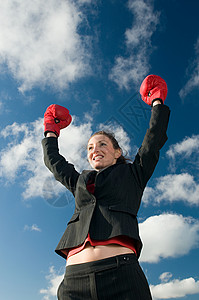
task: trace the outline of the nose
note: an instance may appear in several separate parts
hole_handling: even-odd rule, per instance
[[[99,146],[96,142],[96,144],[93,144],[91,151],[89,151],[89,155],[93,156],[94,155],[99,154],[100,150],[100,144]]]
[[[93,145],[93,147],[92,152],[95,153],[99,151],[99,146],[97,144]]]

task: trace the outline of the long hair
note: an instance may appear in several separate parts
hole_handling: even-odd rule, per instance
[[[131,161],[130,159],[123,155],[123,153],[122,149],[119,144],[115,137],[114,133],[102,130],[100,131],[98,131],[93,134],[90,138],[96,135],[104,135],[110,139],[112,143],[113,147],[115,150],[120,149],[121,153],[121,156],[117,159],[116,163],[121,163],[125,164],[129,161]]]

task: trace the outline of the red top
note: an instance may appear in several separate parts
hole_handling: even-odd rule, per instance
[[[106,245],[113,244],[117,244],[128,248],[134,251],[135,255],[136,253],[136,248],[133,239],[129,238],[128,236],[122,235],[106,240],[101,240],[103,241],[97,240],[91,240],[89,233],[86,239],[83,244],[77,247],[69,249],[70,250],[62,250],[62,251],[67,257],[68,258],[73,255],[79,252],[84,249],[87,242],[89,242],[91,246]],[[88,182],[87,185],[87,189],[90,193],[94,194],[94,190],[95,186],[94,183],[90,182]]]

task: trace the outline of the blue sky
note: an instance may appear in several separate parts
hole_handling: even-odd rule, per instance
[[[114,131],[125,153],[133,158],[144,137],[150,117],[150,108],[140,99],[139,88],[142,81],[148,74],[157,74],[166,80],[169,89],[166,104],[171,108],[171,116],[168,130],[168,140],[161,152],[160,160],[156,169],[146,188],[139,214],[140,232],[144,245],[140,261],[150,284],[154,299],[183,299],[196,300],[199,296],[198,258],[199,254],[199,223],[198,219],[199,207],[199,127],[198,122],[199,100],[199,3],[194,0],[150,0],[104,0],[58,0],[40,1],[11,0],[0,2],[0,115],[1,119],[0,142],[0,183],[1,187],[0,214],[1,245],[0,250],[0,298],[6,300],[56,300],[56,289],[64,274],[65,261],[53,252],[74,209],[74,203],[70,194],[54,180],[43,164],[41,141],[43,137],[43,114],[50,104],[55,103],[68,107],[73,117],[73,121],[69,128],[62,131],[59,139],[60,151],[80,171],[88,167],[86,159],[86,143],[92,132],[100,128],[108,128]]]

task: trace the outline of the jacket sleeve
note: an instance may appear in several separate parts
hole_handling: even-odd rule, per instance
[[[149,128],[146,133],[144,139],[140,148],[136,156],[132,167],[139,184],[142,189],[144,189],[148,181],[152,175],[159,159],[159,151],[163,146],[167,140],[167,136],[166,132],[167,130],[170,112],[168,106],[164,105],[157,105],[152,108],[151,118],[149,124]]]
[[[79,173],[75,170],[74,165],[67,162],[63,156],[59,154],[58,143],[57,138],[53,137],[43,138],[42,142],[44,157],[44,162],[47,167],[53,174],[56,180],[60,182],[69,190],[75,195],[75,191],[76,185],[79,175]]]

